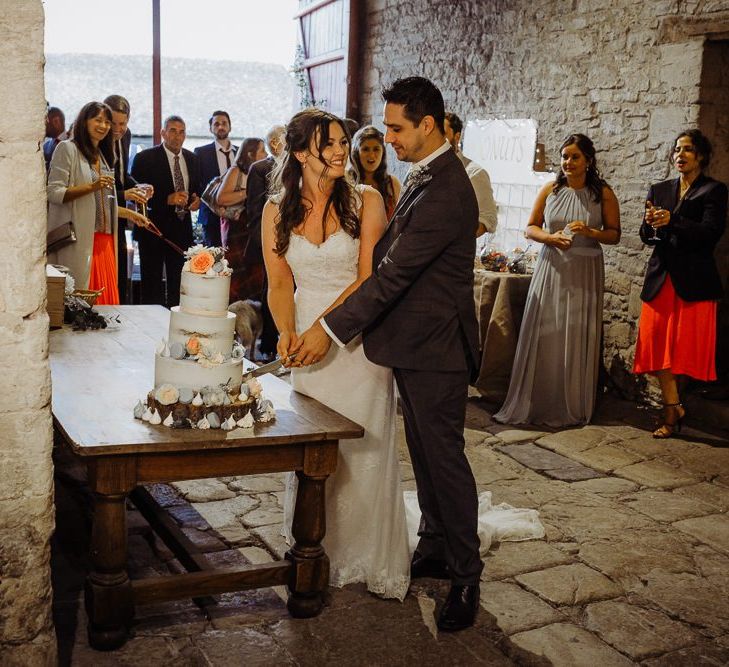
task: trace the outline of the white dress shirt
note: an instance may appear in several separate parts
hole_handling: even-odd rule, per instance
[[[463,163],[477,198],[479,211],[479,223],[485,227],[487,233],[491,233],[495,232],[497,225],[497,206],[493,194],[490,178],[487,171],[478,164],[466,157],[459,151],[457,154]]]
[[[220,174],[221,176],[225,174],[228,168],[226,161],[226,157],[223,151],[226,150],[224,146],[216,140],[214,143],[216,152],[216,156]],[[230,164],[231,166],[235,164],[236,152],[231,142],[228,148],[230,152]]]
[[[189,191],[189,176],[186,161],[181,149],[179,153],[179,159],[180,167],[186,191]],[[173,185],[174,183],[174,170],[175,154],[171,151],[163,144],[163,147],[169,162],[170,172],[173,178]]]

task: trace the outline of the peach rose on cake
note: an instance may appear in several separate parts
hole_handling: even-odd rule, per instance
[[[192,356],[199,354],[201,349],[201,344],[200,339],[195,336],[191,336],[186,342],[185,346],[188,353]]]
[[[198,253],[191,257],[189,261],[190,267],[190,272],[198,274],[205,274],[214,265],[215,260],[212,254],[206,250]]]

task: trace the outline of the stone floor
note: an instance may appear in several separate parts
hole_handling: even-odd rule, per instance
[[[466,444],[479,489],[492,491],[494,502],[538,509],[547,534],[543,540],[494,544],[486,559],[482,583],[482,608],[475,627],[453,635],[437,634],[434,618],[448,585],[429,579],[415,583],[404,603],[376,599],[359,585],[331,591],[322,615],[307,621],[288,618],[281,588],[225,595],[196,604],[190,601],[140,607],[130,642],[114,653],[98,653],[87,646],[81,593],[88,539],[87,499],[77,471],[60,462],[57,483],[58,530],[53,547],[54,605],[62,665],[409,665],[514,665],[726,665],[729,658],[729,440],[689,427],[679,440],[655,441],[650,436],[651,415],[629,404],[605,397],[592,426],[553,432],[516,429],[491,422],[492,407],[475,397],[469,400]],[[280,559],[284,548],[279,532],[283,485],[279,475],[157,485],[150,489],[192,540],[220,565]],[[131,576],[180,571],[180,566],[133,507],[129,507]],[[402,475],[412,488],[412,471],[402,444]]]

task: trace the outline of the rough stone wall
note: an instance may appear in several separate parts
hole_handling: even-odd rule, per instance
[[[550,162],[555,166],[560,142],[568,132],[584,132],[592,138],[598,150],[598,165],[620,200],[623,237],[619,246],[605,246],[606,278],[604,343],[606,365],[615,380],[631,392],[641,388],[640,381],[629,375],[640,307],[639,292],[648,255],[637,235],[648,184],[668,177],[668,150],[678,130],[697,124],[704,34],[729,31],[729,1],[629,0],[544,0],[496,0],[485,2],[474,0],[367,0],[362,57],[363,120],[381,122],[380,86],[396,78],[416,74],[432,78],[442,89],[447,106],[463,118],[526,117],[535,119]]]
[[[2,384],[0,407],[0,665],[55,665],[56,647],[51,617],[50,549],[48,544],[54,526],[53,481],[51,456],[52,438],[48,352],[48,319],[45,309],[45,172],[38,144],[44,133],[43,32],[44,20],[41,0],[4,0],[0,5],[0,190],[0,236],[3,246],[0,274],[0,373]]]

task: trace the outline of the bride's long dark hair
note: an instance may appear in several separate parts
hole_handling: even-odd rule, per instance
[[[317,159],[325,165],[319,183],[325,178],[329,168],[320,156],[329,141],[329,129],[332,122],[338,123],[350,143],[351,138],[344,122],[339,118],[325,111],[309,107],[295,114],[286,126],[285,145],[284,151],[273,172],[271,190],[272,200],[279,205],[275,229],[275,252],[280,256],[284,254],[288,248],[292,231],[303,222],[313,203],[301,196],[302,166],[294,153],[309,150],[313,138],[316,143],[319,157],[312,155],[312,159]],[[327,218],[332,205],[342,227],[353,238],[358,238],[360,233],[360,222],[357,212],[357,194],[352,182],[345,176],[335,179],[332,192],[328,199],[323,212],[322,228],[325,233]]]

